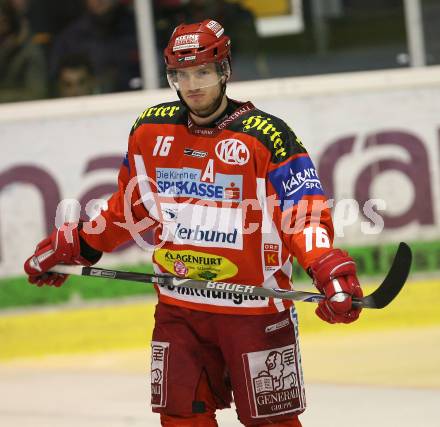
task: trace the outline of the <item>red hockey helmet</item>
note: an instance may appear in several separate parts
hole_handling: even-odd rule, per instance
[[[164,57],[167,68],[172,69],[188,67],[208,63],[220,63],[226,58],[229,63],[230,55],[230,39],[224,33],[224,29],[221,24],[213,20],[207,19],[202,22],[193,24],[183,24],[176,27],[164,52]]]

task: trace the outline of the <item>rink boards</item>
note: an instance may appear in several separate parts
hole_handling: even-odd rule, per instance
[[[436,366],[440,357],[440,280],[410,281],[395,301],[384,310],[364,310],[359,321],[351,325],[329,325],[321,321],[314,315],[314,304],[298,303],[297,308],[300,321],[301,344],[307,376],[313,381],[338,382],[340,370],[346,371],[352,363],[350,378],[354,383],[376,383],[440,387],[440,371]],[[146,301],[131,301],[119,303],[101,302],[80,307],[40,309],[32,312],[7,312],[0,317],[0,361],[6,362],[15,359],[39,359],[44,364],[42,357],[50,355],[83,354],[142,349],[148,348],[152,330],[155,298]],[[333,359],[333,368],[328,371],[320,361],[323,354]],[[423,355],[424,361],[421,367],[415,361]],[[365,293],[371,292],[373,286],[366,286]],[[428,372],[431,358],[433,363],[432,372]],[[346,354],[341,359],[339,354]],[[346,378],[340,378],[345,383]]]

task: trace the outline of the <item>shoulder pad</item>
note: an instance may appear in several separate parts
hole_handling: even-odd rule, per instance
[[[241,117],[240,131],[253,136],[266,146],[272,154],[272,163],[279,163],[287,159],[293,155],[307,152],[301,141],[294,132],[284,121],[277,117],[256,109]]]
[[[186,110],[184,106],[178,101],[172,102],[159,104],[151,107],[146,108],[139,116],[136,120],[132,128],[131,133],[133,133],[140,125],[145,124],[151,123],[162,124],[174,124],[185,123],[184,118],[185,116],[184,111]]]

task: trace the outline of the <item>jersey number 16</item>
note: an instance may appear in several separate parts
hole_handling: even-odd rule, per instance
[[[168,156],[169,153],[171,148],[171,143],[174,139],[174,136],[157,136],[155,146],[153,150],[153,156]]]
[[[315,235],[315,240],[316,248],[330,248],[330,241],[327,232],[324,228],[320,227],[313,228],[309,227],[304,229],[303,234],[305,235],[306,251],[307,252],[311,251],[314,247],[313,242]]]

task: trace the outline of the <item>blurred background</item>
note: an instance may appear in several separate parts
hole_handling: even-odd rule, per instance
[[[321,74],[434,65],[440,63],[440,38],[439,33],[440,5],[437,0],[284,0],[265,1],[261,0],[67,0],[63,2],[51,0],[1,0],[0,5],[0,102],[7,102],[159,88],[167,86],[163,71],[162,52],[174,27],[183,22],[197,22],[209,17],[222,22],[233,41],[234,80],[238,81]]]
[[[299,303],[305,379],[312,386],[308,426],[320,426],[320,414],[328,412],[330,421],[341,400],[359,397],[351,406],[353,420],[360,402],[375,402],[381,420],[366,418],[355,425],[437,425],[433,410],[440,393],[440,109],[440,0],[139,0],[0,0],[0,189],[0,394],[9,396],[0,403],[0,424],[11,426],[64,426],[92,419],[92,425],[119,426],[142,425],[148,412],[147,394],[148,351],[155,300],[153,288],[128,283],[71,278],[61,289],[38,289],[26,283],[21,267],[36,245],[53,227],[57,204],[64,199],[79,200],[84,215],[95,212],[100,202],[115,190],[117,172],[126,150],[127,135],[137,116],[149,106],[177,98],[166,83],[162,52],[175,25],[213,18],[222,23],[232,40],[232,79],[227,89],[230,98],[253,101],[257,107],[283,118],[301,138],[315,162],[328,197],[334,199],[335,244],[349,249],[368,292],[375,288],[388,269],[399,240],[408,241],[415,255],[410,282],[393,305],[379,312],[367,313],[354,325],[330,327],[315,319],[312,305]],[[150,252],[130,243],[103,258],[101,265],[150,272]],[[108,395],[82,412],[73,404],[84,389],[97,394],[118,390],[110,385],[121,381],[120,395]],[[295,264],[294,286],[309,288],[308,276]],[[116,406],[126,398],[137,402],[138,408]],[[414,411],[397,410],[399,400]],[[322,362],[322,354],[330,360],[331,373]],[[92,388],[102,383],[105,390]],[[57,394],[59,387],[69,388]]]

